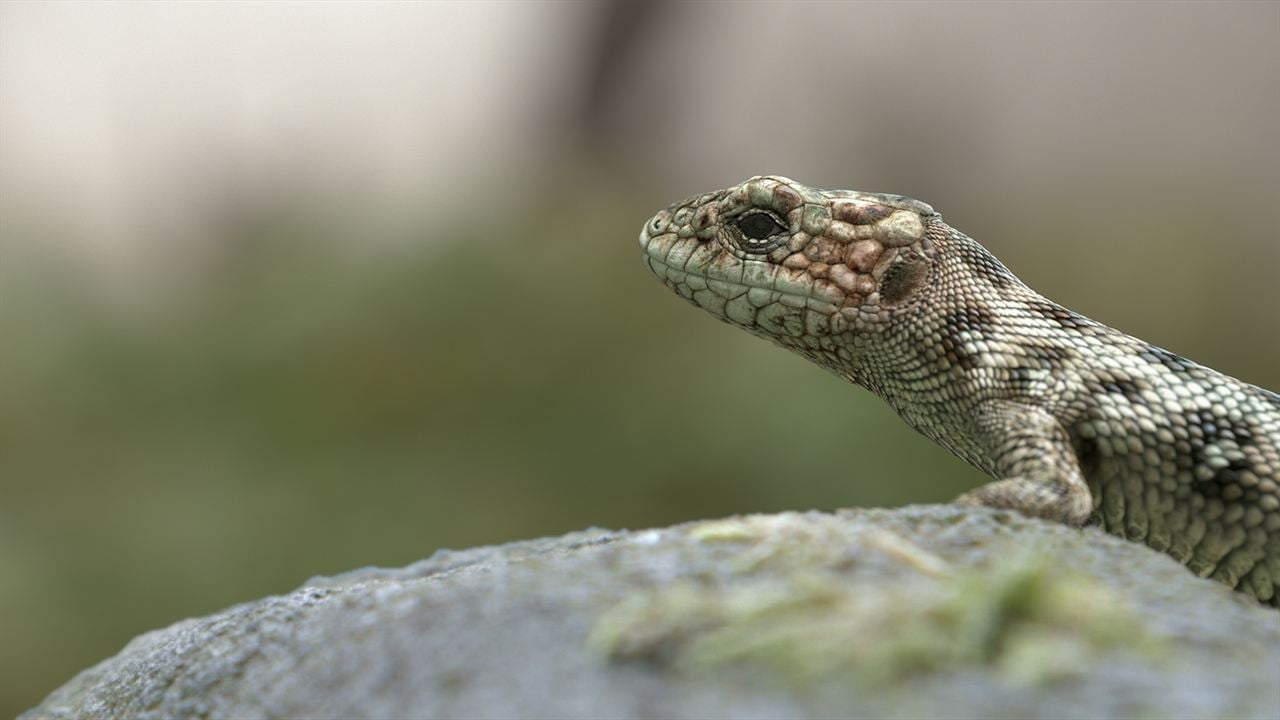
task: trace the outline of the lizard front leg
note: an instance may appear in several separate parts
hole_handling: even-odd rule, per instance
[[[999,479],[963,494],[954,501],[959,504],[1011,509],[1023,514],[1073,525],[1082,525],[1088,520],[1093,509],[1093,500],[1068,434],[1056,418],[1038,406],[1004,400],[984,403],[973,416],[974,437]]]

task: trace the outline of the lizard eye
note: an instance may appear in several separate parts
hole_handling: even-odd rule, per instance
[[[740,232],[743,238],[742,247],[744,251],[755,253],[766,253],[779,246],[786,237],[778,238],[779,234],[785,233],[786,228],[770,213],[763,211],[755,211],[746,214],[734,221],[734,225]]]

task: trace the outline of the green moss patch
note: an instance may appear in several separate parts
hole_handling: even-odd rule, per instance
[[[788,576],[746,575],[728,584],[687,580],[624,600],[600,617],[590,638],[591,644],[612,661],[645,660],[681,673],[698,673],[740,664],[760,666],[786,684],[803,684],[842,675],[866,685],[892,683],[914,674],[980,668],[1011,684],[1037,684],[1070,677],[1088,669],[1106,652],[1129,651],[1154,656],[1159,644],[1115,594],[1086,576],[1068,572],[1048,558],[1013,560],[987,568],[950,572],[936,578],[921,573],[895,584],[863,585],[820,567],[800,567]],[[715,527],[714,538],[740,540],[742,533]]]

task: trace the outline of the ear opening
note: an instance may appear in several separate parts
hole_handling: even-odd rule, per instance
[[[918,256],[910,256],[897,259],[885,272],[880,283],[880,296],[883,303],[889,306],[901,305],[915,295],[916,291],[926,283],[928,279],[930,265],[928,261]]]

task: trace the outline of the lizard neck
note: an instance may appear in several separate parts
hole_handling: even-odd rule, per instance
[[[877,394],[912,427],[981,467],[980,459],[962,450],[968,430],[966,422],[972,408],[997,396],[1003,397],[1023,375],[1030,379],[1036,369],[1019,365],[1034,362],[1011,350],[1007,329],[1001,327],[1002,313],[1007,315],[1012,307],[1036,300],[1046,303],[977,242],[936,219],[930,225],[925,252],[930,265],[928,284],[909,305],[898,309],[884,322],[853,333],[849,339],[851,362],[841,376]]]

